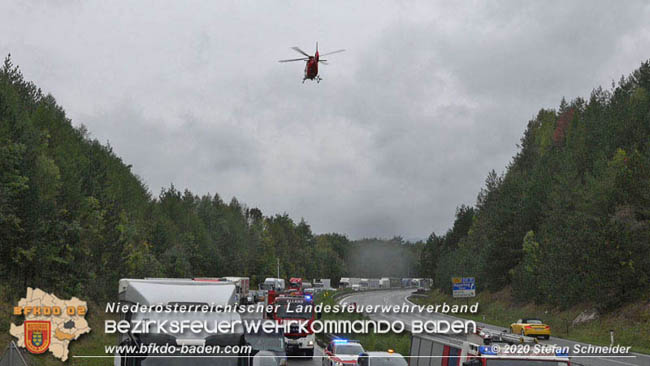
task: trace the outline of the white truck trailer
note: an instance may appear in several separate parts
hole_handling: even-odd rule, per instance
[[[253,302],[252,296],[250,296],[250,281],[249,277],[240,277],[228,276],[222,278],[233,283],[236,285],[236,293],[238,297],[240,304],[252,304]]]
[[[260,284],[259,289],[262,290],[266,291],[273,290],[277,292],[281,292],[284,291],[285,287],[285,280],[280,278],[266,278],[264,282]]]
[[[322,287],[325,289],[330,289],[332,288],[331,283],[331,279],[327,278],[321,278],[320,281],[321,284],[322,282]]]
[[[232,282],[202,281],[190,279],[120,279],[119,284],[119,299],[120,321],[129,325],[127,332],[118,332],[118,343],[121,347],[114,356],[114,366],[176,365],[190,364],[196,366],[217,364],[227,366],[253,366],[262,362],[262,357],[252,356],[246,342],[240,314],[229,311],[218,311],[216,307],[236,304],[235,286]],[[224,332],[211,332],[209,326],[201,329],[174,328],[172,324],[192,323],[196,321],[207,324],[221,322],[234,325]],[[224,351],[228,346],[229,352],[211,353],[207,354],[199,352],[189,355],[181,350],[193,346],[195,350],[202,346],[204,351],[206,346],[219,347]],[[195,311],[180,311],[191,306]]]
[[[371,289],[379,289],[380,287],[380,279],[376,278],[372,278],[368,279],[368,288]]]

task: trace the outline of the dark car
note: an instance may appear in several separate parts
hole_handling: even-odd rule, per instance
[[[245,336],[246,342],[252,346],[252,355],[259,353],[257,352],[265,351],[272,352],[276,357],[277,364],[281,366],[286,366],[287,363],[285,339],[283,334],[279,332],[267,333],[260,328],[259,332],[255,333],[247,333]]]

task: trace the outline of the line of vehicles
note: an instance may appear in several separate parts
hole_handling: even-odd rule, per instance
[[[213,334],[203,331],[197,332],[191,329],[184,329],[173,334],[161,330],[155,326],[145,331],[137,331],[137,324],[169,322],[226,321],[232,324],[241,323],[241,315],[236,312],[199,311],[186,312],[142,311],[143,307],[153,309],[171,306],[218,306],[235,305],[239,303],[237,286],[234,282],[210,278],[183,279],[175,278],[147,278],[143,279],[121,279],[119,283],[120,323],[127,323],[126,331],[118,333],[118,348],[114,357],[114,366],[178,365],[190,364],[197,366],[215,364],[214,353],[208,351],[215,348],[224,349],[218,354],[220,366],[252,366],[261,365],[276,355],[272,351],[249,348],[251,340],[241,326]],[[187,347],[201,347],[202,352],[195,352],[191,356],[182,351]]]
[[[312,294],[306,293],[305,282],[300,278],[290,278],[285,289],[283,280],[268,278],[259,286],[265,293],[264,304],[273,311],[263,315],[264,319],[287,325],[286,330],[273,332],[251,331],[242,325],[242,315],[237,312],[211,311],[203,312],[139,312],[130,305],[153,307],[160,306],[177,306],[239,305],[251,301],[247,294],[250,283],[247,277],[181,279],[168,278],[125,279],[119,280],[119,301],[123,306],[120,321],[132,324],[140,322],[201,322],[218,320],[241,324],[215,334],[204,330],[197,332],[189,327],[173,334],[154,330],[140,332],[126,331],[118,334],[118,345],[122,347],[115,355],[114,362],[115,366],[178,365],[192,364],[196,366],[215,364],[215,354],[194,353],[188,356],[181,351],[183,346],[217,346],[226,351],[219,354],[216,364],[228,366],[287,366],[287,356],[313,357],[316,340],[310,325],[322,315],[314,311]],[[511,325],[511,332],[497,332],[484,328],[473,334],[457,336],[433,334],[412,334],[408,366],[548,366],[571,366],[566,351],[540,347],[536,337],[550,335],[550,329],[537,319],[521,319]],[[357,341],[335,338],[325,348],[321,366],[407,366],[407,362],[400,354],[393,352],[367,352]],[[153,346],[174,346],[173,351],[158,352]],[[326,285],[328,281],[318,281]]]
[[[359,291],[379,289],[411,288],[430,288],[433,280],[429,278],[396,278],[392,277],[374,278],[364,278],[342,277],[339,283],[339,288],[349,288],[355,291]]]
[[[259,294],[250,290],[250,279],[246,277],[202,277],[197,278],[165,278],[121,279],[119,283],[119,300],[122,311],[119,322],[128,324],[128,332],[118,333],[119,350],[115,355],[114,364],[125,366],[205,364],[215,364],[215,355],[195,353],[191,357],[181,353],[183,347],[219,346],[223,350],[237,350],[230,353],[220,353],[217,364],[229,366],[286,366],[288,355],[300,355],[309,358],[313,357],[316,340],[310,324],[321,315],[314,312],[313,297],[319,290],[331,288],[329,278],[310,283],[299,278],[291,278],[286,287],[284,279],[268,278],[260,286]],[[243,326],[241,314],[235,311],[221,311],[226,306],[250,305],[263,300],[265,309],[272,309],[263,315],[263,320],[273,320],[275,324],[287,326],[280,332],[250,331]],[[144,331],[132,331],[142,324],[189,324],[222,321],[240,324],[225,332],[196,331],[189,325],[172,335],[155,326]],[[171,312],[164,310],[170,308],[179,309],[179,306],[198,308],[205,307],[206,311]],[[160,307],[161,311],[137,311],[143,307],[150,309]],[[158,352],[161,346],[166,346],[164,353]]]
[[[315,319],[320,319],[321,314],[314,311],[313,297],[320,291],[331,289],[331,279],[321,279],[312,283],[297,277],[289,278],[286,288],[284,279],[276,278],[266,278],[259,288],[265,291],[264,298],[265,308],[275,310],[265,312],[264,317],[268,319],[272,319],[281,324],[285,322],[292,322],[288,332],[284,333],[287,355],[301,355],[309,358],[313,358],[316,341],[311,325]]]

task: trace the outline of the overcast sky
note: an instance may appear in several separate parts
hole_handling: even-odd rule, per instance
[[[473,203],[490,169],[502,172],[512,156],[528,121],[542,108],[557,107],[562,97],[586,96],[599,84],[607,87],[650,57],[650,6],[648,2],[546,1],[473,2],[465,1],[179,1],[167,2],[155,1],[0,1],[0,54],[10,53],[27,78],[56,97],[76,126],[83,123],[95,138],[110,144],[144,181],[155,196],[171,184],[198,194],[217,193],[228,202],[233,195],[250,207],[259,207],[267,215],[285,212],[298,221],[303,216],[316,233],[341,232],[352,238],[401,235],[406,238],[426,238],[431,232],[442,233],[451,225],[456,206]],[[322,83],[302,82],[303,63],[279,64],[278,59],[301,57],[288,47],[299,46],[312,53],[318,40],[321,53],[345,47],[347,52],[330,56],[330,65],[321,67]]]

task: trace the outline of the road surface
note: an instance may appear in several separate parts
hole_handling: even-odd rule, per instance
[[[412,294],[413,289],[406,290],[373,291],[356,293],[342,299],[340,303],[351,303],[355,302],[359,305],[401,305],[405,303],[411,304],[406,297]],[[603,356],[591,357],[573,357],[572,362],[589,366],[650,366],[650,355],[645,355],[636,353],[632,353],[629,357],[607,357]],[[449,321],[462,319],[444,314],[423,312],[425,313],[405,313],[369,314],[370,318],[376,320],[400,320],[406,323],[408,330],[411,320],[445,320]],[[541,341],[539,343],[550,344],[555,344],[561,347],[568,347],[572,350],[575,344],[586,345],[586,344],[572,341],[551,336],[551,340]],[[507,330],[504,328],[477,322],[477,325],[500,331]]]
[[[287,360],[288,366],[322,366],[322,358],[324,355],[322,348],[315,344],[314,355],[312,359],[306,359],[299,356],[289,356]],[[262,319],[262,313],[248,313],[246,314],[242,314],[242,319]]]

